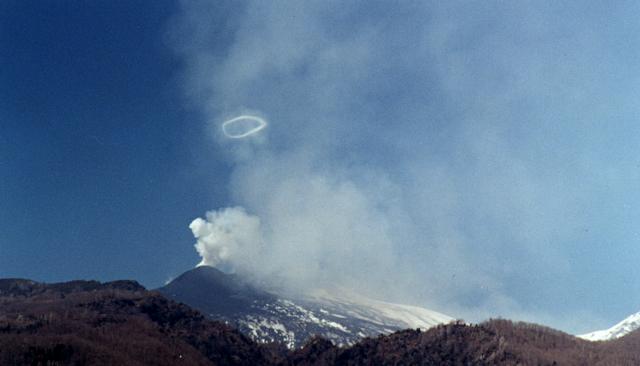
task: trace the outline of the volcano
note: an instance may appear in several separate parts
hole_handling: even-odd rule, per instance
[[[259,343],[279,342],[291,349],[299,347],[308,339],[317,335],[332,341],[337,345],[350,345],[365,337],[372,337],[409,328],[427,329],[439,324],[451,322],[453,318],[438,312],[415,306],[396,304],[375,300],[344,290],[313,290],[299,296],[284,295],[263,289],[244,280],[237,275],[225,273],[213,267],[201,266],[184,273],[163,287],[156,290],[169,298],[181,302],[199,310],[212,319],[227,322]]]

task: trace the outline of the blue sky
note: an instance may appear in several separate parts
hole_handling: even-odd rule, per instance
[[[23,277],[52,281],[80,278],[134,278],[150,286],[159,286],[170,276],[192,266],[198,257],[188,243],[192,240],[187,226],[194,215],[224,200],[225,164],[214,159],[201,166],[195,156],[208,153],[194,110],[186,107],[179,84],[180,63],[165,42],[168,19],[176,9],[174,2],[36,2],[11,1],[0,4],[1,83],[0,114],[1,196],[0,223],[0,277]]]
[[[133,278],[152,288],[203,260],[295,288],[338,284],[391,300],[411,302],[470,320],[499,316],[535,321],[577,333],[609,325],[640,308],[639,258],[640,180],[640,64],[638,6],[635,2],[472,2],[339,3],[241,2],[40,2],[8,1],[0,4],[0,247],[0,276],[55,281],[76,278]],[[220,131],[221,122],[242,114],[257,115],[269,122],[266,128],[245,139],[229,140]],[[216,227],[226,229],[229,235],[218,237]]]

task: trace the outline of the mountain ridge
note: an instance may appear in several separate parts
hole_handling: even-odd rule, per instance
[[[149,291],[135,281],[123,280],[104,283],[80,280],[48,284],[22,279],[0,280],[0,365],[13,365],[174,365],[179,362],[191,365],[221,365],[270,364],[270,352],[230,326],[206,319],[203,315],[187,306],[167,299],[157,292]]]
[[[544,326],[505,320],[492,320],[474,325],[458,322],[438,325],[426,331],[407,329],[375,337],[367,337],[350,346],[340,347],[326,339],[315,337],[293,350],[274,344],[259,344],[228,325],[209,319],[194,309],[166,298],[159,293],[135,286],[136,281],[118,281],[107,283],[92,281],[73,281],[65,283],[44,284],[28,280],[0,280],[0,365],[32,365],[170,365],[183,364],[208,366],[217,365],[287,366],[366,365],[497,365],[501,366],[530,365],[588,365],[599,366],[640,365],[640,329],[618,339],[605,342],[590,342]]]

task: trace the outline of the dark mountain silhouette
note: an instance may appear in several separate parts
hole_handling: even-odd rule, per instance
[[[288,358],[289,364],[300,365],[507,365],[566,365],[625,366],[640,365],[640,333],[636,332],[617,341],[605,342],[589,342],[549,328],[533,324],[512,322],[507,320],[492,320],[478,325],[468,325],[461,323],[442,325],[424,332],[417,330],[405,330],[386,336],[366,339],[349,348],[339,348],[322,339],[314,339],[302,348],[291,353]]]
[[[507,352],[500,341],[493,332],[488,332],[482,328],[470,328],[463,324],[452,324],[438,327],[427,332],[423,332],[416,330],[408,330],[397,332],[391,335],[365,339],[352,347],[345,349],[341,349],[320,338],[314,339],[302,348],[293,352],[290,356],[291,362],[296,365],[392,365],[400,364],[413,365],[507,365],[517,364],[518,357]]]
[[[178,300],[204,312],[213,318],[226,320],[249,311],[254,301],[274,301],[275,297],[250,285],[233,274],[226,274],[215,268],[208,266],[201,266],[184,273],[165,286],[156,290],[169,297]]]
[[[266,365],[270,366],[319,365],[613,365],[640,365],[640,330],[612,341],[591,342],[542,326],[505,320],[493,320],[477,325],[469,325],[458,322],[438,326],[426,331],[404,330],[387,335],[364,339],[350,347],[339,347],[326,339],[315,337],[298,349],[292,351],[274,344],[258,344],[226,324],[210,320],[187,306],[165,298],[157,292],[148,291],[132,280],[101,283],[93,281],[76,281],[54,284],[44,284],[27,280],[0,280],[0,365]],[[231,285],[230,294],[237,294],[236,288]]]
[[[95,281],[75,281],[48,285],[27,280],[0,280],[0,365],[174,365],[180,363],[191,365],[228,365],[267,364],[272,363],[265,347],[257,345],[241,333],[222,323],[211,321],[185,305],[176,303],[155,292],[148,291],[134,281],[118,281],[101,284]]]

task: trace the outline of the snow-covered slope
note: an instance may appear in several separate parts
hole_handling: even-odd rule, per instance
[[[320,335],[339,345],[351,344],[366,336],[375,336],[409,328],[429,328],[438,324],[450,322],[453,318],[440,313],[419,307],[389,303],[370,299],[344,290],[317,290],[303,296],[292,297],[273,294],[253,287],[243,282],[235,276],[225,274],[212,267],[199,267],[182,275],[160,290],[164,295],[187,304],[198,309],[212,318],[224,321],[236,327],[258,342],[269,342],[278,341],[290,348],[298,347],[313,335]]]
[[[342,311],[348,317],[365,320],[381,324],[396,324],[404,328],[415,328],[427,329],[438,324],[450,322],[453,318],[437,312],[420,307],[386,302],[370,299],[352,292],[341,290],[327,291],[329,290],[315,290],[307,298],[309,301]]]
[[[621,337],[635,330],[640,328],[640,311],[628,317],[622,321],[612,327],[608,329],[596,331],[577,336],[586,340],[595,341],[602,341],[616,339]]]

